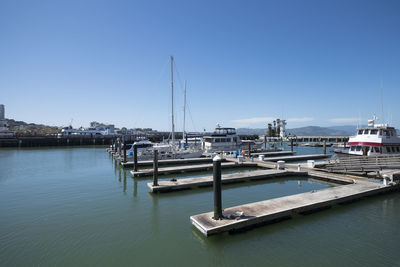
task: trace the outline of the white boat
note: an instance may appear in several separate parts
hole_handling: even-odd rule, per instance
[[[257,142],[253,140],[241,140],[239,136],[236,133],[236,129],[234,128],[222,127],[218,124],[213,133],[203,137],[203,146],[204,150],[208,153],[213,152],[231,152],[236,151],[239,149],[248,149],[249,142],[252,148],[252,149],[257,148],[257,149],[261,147],[262,142]]]
[[[391,127],[387,124],[374,124],[377,119],[375,115],[372,120],[368,120],[368,127],[358,128],[355,136],[350,137],[348,143],[347,143],[350,147],[348,154],[353,155],[363,155],[370,156],[374,155],[393,154],[400,154],[400,139],[395,128]]]

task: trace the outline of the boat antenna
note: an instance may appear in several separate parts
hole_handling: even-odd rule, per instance
[[[174,150],[175,140],[174,123],[174,97],[173,90],[174,86],[173,79],[173,56],[170,56],[171,64],[171,104],[172,102],[171,107],[172,112],[171,116],[172,130],[171,135],[172,133],[172,142],[173,152]]]
[[[383,84],[382,77],[380,83],[381,83],[380,87],[381,91],[381,100],[382,116],[382,124],[386,123],[385,122],[384,117],[384,112],[383,97]]]
[[[185,132],[185,125],[186,109],[186,88],[187,82],[185,79],[184,88],[184,105],[183,109],[184,113],[183,118],[183,128],[182,139],[185,140],[186,133]]]

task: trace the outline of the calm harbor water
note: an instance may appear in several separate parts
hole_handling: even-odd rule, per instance
[[[0,266],[79,266],[86,265],[107,266],[114,265],[157,266],[322,266],[400,266],[400,255],[397,248],[400,243],[400,193],[394,193],[371,198],[306,216],[298,216],[290,220],[258,228],[239,234],[224,234],[206,238],[189,223],[189,215],[211,211],[213,207],[212,188],[207,188],[164,194],[150,194],[146,184],[151,180],[143,179],[132,179],[127,172],[116,166],[104,148],[82,147],[78,148],[32,149],[0,149]],[[330,187],[308,179],[292,177],[291,178],[223,186],[223,208],[231,206]],[[309,148],[315,153],[320,153],[322,148]]]

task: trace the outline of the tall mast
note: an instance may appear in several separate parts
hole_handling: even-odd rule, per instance
[[[185,140],[186,133],[185,132],[185,122],[186,106],[186,82],[187,82],[185,79],[184,95],[184,110],[183,125],[183,132],[182,139]]]
[[[172,124],[172,144],[173,150],[174,152],[175,140],[174,122],[174,100],[173,85],[174,87],[173,80],[173,56],[170,57],[171,61],[171,101],[172,103],[171,108],[172,112],[171,116]]]

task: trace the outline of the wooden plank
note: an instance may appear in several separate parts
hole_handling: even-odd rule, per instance
[[[178,159],[169,159],[159,160],[158,162],[159,166],[164,165],[172,165],[200,163],[210,163],[212,162],[212,158],[208,157],[203,157],[205,158],[198,158]],[[151,166],[153,165],[153,160],[148,160],[144,161],[138,161],[138,167]],[[133,167],[134,163],[133,161],[129,161],[125,163],[122,162],[121,165],[124,167]],[[222,159],[223,162],[226,159]]]
[[[278,156],[291,155],[292,155],[296,152],[286,151],[280,151],[276,152],[259,152],[251,153],[252,156],[256,156],[263,155],[266,157]]]
[[[257,170],[259,171],[254,171],[238,173],[222,175],[222,184],[226,184],[245,181],[252,180],[259,180],[268,179],[285,176],[294,176],[292,175],[301,176],[308,175],[308,172],[302,172],[283,170]],[[175,181],[159,181],[157,186],[153,186],[153,183],[149,183],[147,184],[151,191],[152,192],[169,192],[174,190],[178,190],[187,189],[195,187],[204,187],[213,185],[213,176],[203,176],[205,177],[200,177],[183,179],[179,179]]]
[[[213,164],[201,164],[199,165],[179,166],[160,168],[158,170],[158,175],[169,174],[188,172],[203,171],[209,170],[213,168]],[[136,172],[132,170],[130,172],[133,177],[150,176],[154,175],[153,174],[153,169],[143,169]],[[222,163],[221,166],[223,168],[247,167],[248,165],[243,164],[239,164],[231,162],[226,162],[228,163]]]

